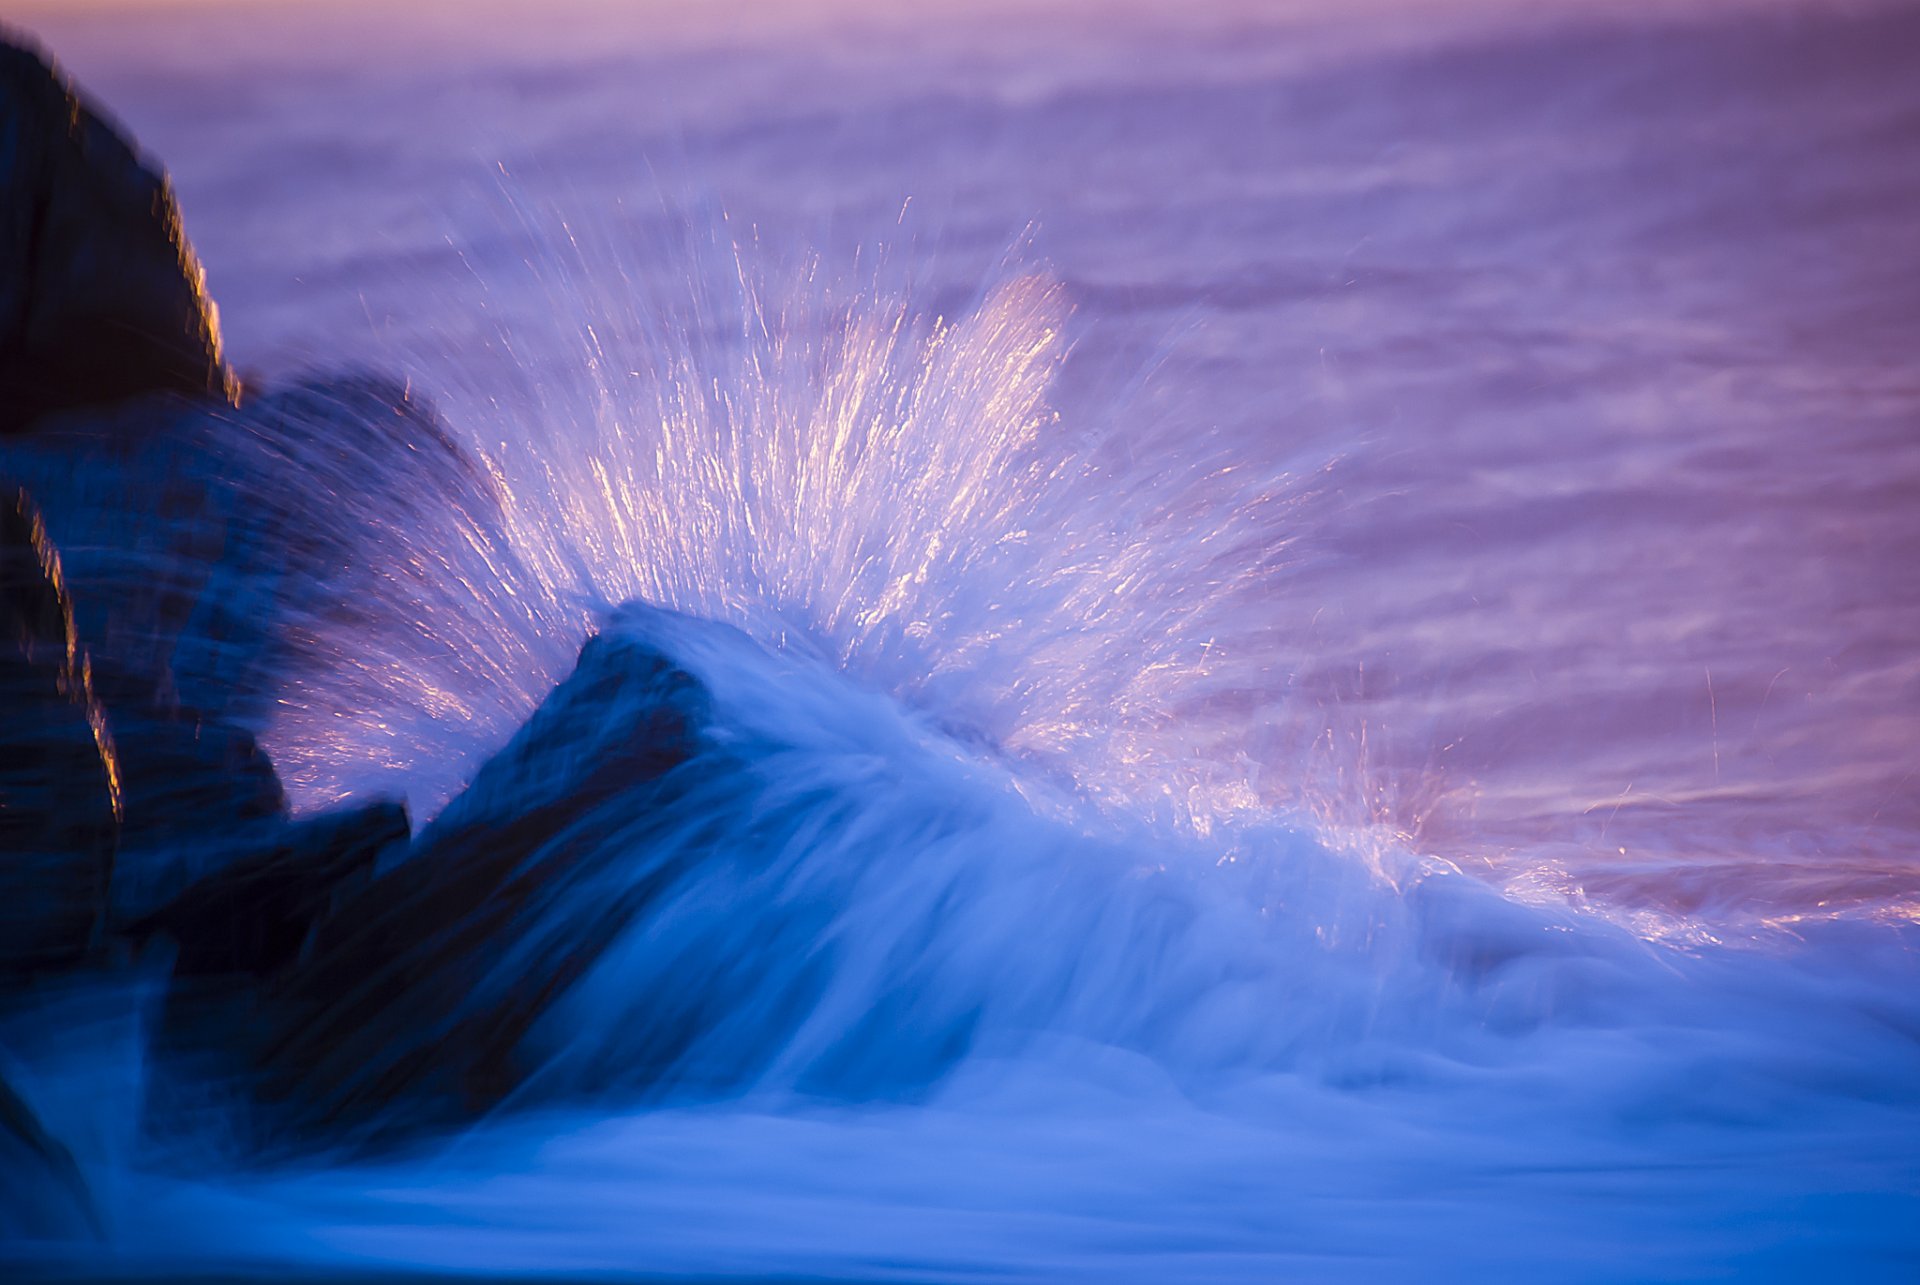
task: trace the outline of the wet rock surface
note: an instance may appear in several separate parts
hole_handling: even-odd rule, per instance
[[[238,410],[140,402],[61,419],[53,430],[0,440],[0,471],[26,484],[45,510],[47,527],[65,554],[77,631],[90,649],[103,683],[124,679],[128,692],[116,704],[174,704],[203,720],[259,730],[273,717],[290,671],[338,659],[316,651],[316,637],[350,630],[370,587],[410,570],[379,557],[384,523],[412,530],[417,510],[488,513],[497,503],[486,471],[454,441],[434,410],[397,380],[350,373],[308,378],[252,397]]]
[[[123,812],[117,761],[101,704],[92,690],[89,661],[77,641],[59,554],[47,536],[40,511],[23,488],[0,481],[0,975],[73,964],[100,942]]]
[[[154,700],[117,702],[109,694],[106,698],[124,783],[123,848],[129,850],[183,843],[210,835],[225,835],[252,823],[286,818],[288,808],[285,792],[272,764],[249,731],[180,706]]]
[[[393,868],[341,900],[317,928],[307,952],[274,988],[259,1057],[267,1133],[279,1139],[383,1142],[471,1119],[503,1103],[534,1067],[522,1060],[521,1042],[536,1020],[676,874],[670,866],[620,883],[620,896],[596,900],[587,885],[620,848],[606,843],[609,829],[634,813],[637,798],[669,810],[676,772],[691,762],[710,712],[705,687],[672,659],[635,640],[603,635],[587,642],[574,672]]]
[[[201,269],[185,238],[173,193],[167,181],[43,54],[0,31],[0,434],[18,432],[49,413],[157,392],[232,400],[237,388],[221,357],[216,312],[205,294]]]
[[[631,636],[590,639],[572,675],[417,841],[404,806],[383,800],[298,819],[256,732],[316,628],[352,620],[371,532],[341,521],[343,494],[362,523],[426,524],[422,512],[480,512],[499,503],[494,481],[402,383],[366,374],[311,378],[236,406],[215,320],[167,183],[44,56],[0,37],[0,466],[0,494],[0,1002],[23,1000],[52,975],[166,975],[153,1030],[145,1128],[192,1131],[208,1103],[255,1098],[263,1148],[399,1141],[485,1114],[518,1092],[535,1066],[522,1047],[530,1029],[692,859],[681,853],[635,878],[596,882],[650,806],[665,814],[711,716],[708,690],[670,656]],[[83,1226],[90,1208],[65,1153],[19,1097],[0,1083],[0,1153],[18,1154],[35,1196],[34,1224]]]
[[[227,844],[198,852],[198,864],[211,871],[182,888],[148,886],[123,897],[123,935],[142,949],[172,952],[171,976],[152,1031],[153,1074],[146,1085],[150,1133],[191,1135],[209,1095],[218,1097],[255,1056],[264,1025],[275,1011],[272,1000],[286,972],[311,953],[318,926],[368,888],[378,861],[409,841],[410,823],[403,805],[382,801],[301,820],[253,826]],[[159,881],[177,883],[180,864],[161,867]]]
[[[126,930],[137,938],[163,935],[176,943],[174,977],[273,977],[294,963],[308,945],[319,922],[370,882],[376,861],[391,848],[407,843],[411,826],[403,804],[381,801],[363,807],[343,809],[294,823],[256,829],[243,840],[251,849],[188,886],[158,909],[133,921]]]

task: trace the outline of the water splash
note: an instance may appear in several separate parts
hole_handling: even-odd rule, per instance
[[[188,686],[239,670],[275,701],[268,745],[305,803],[399,785],[429,814],[465,783],[569,670],[589,632],[664,644],[725,706],[669,807],[644,790],[593,800],[536,850],[504,854],[539,887],[474,953],[433,952],[457,933],[396,934],[395,987],[312,985],[312,1065],[358,1085],[410,1054],[458,1063],[456,1026],[519,1002],[533,963],[565,957],[550,1007],[513,1036],[511,1100],[437,1155],[261,1175],[141,1153],[136,1120],[78,1157],[112,1201],[111,1252],[155,1264],[384,1262],[461,1269],[712,1270],[932,1275],[1086,1262],[1084,1208],[1113,1221],[1101,1240],[1129,1245],[1144,1214],[1168,1208],[1164,1244],[1228,1246],[1265,1276],[1307,1232],[1273,1231],[1273,1208],[1323,1210],[1331,1173],[1367,1216],[1335,1237],[1343,1253],[1373,1252],[1378,1200],[1415,1166],[1433,1190],[1526,1190],[1535,1263],[1585,1234],[1593,1180],[1665,1172],[1676,1203],[1790,1211],[1834,1139],[1862,1155],[1871,1192],[1910,1190],[1913,1118],[1910,968],[1665,953],[1617,929],[1558,884],[1500,894],[1397,841],[1398,801],[1372,780],[1365,745],[1328,733],[1302,757],[1268,721],[1285,694],[1286,581],[1305,490],[1271,468],[1251,469],[1178,424],[1149,435],[1064,419],[1049,403],[1073,327],[1062,286],[1014,264],[953,316],[876,271],[846,276],[726,239],[675,310],[637,303],[616,263],[567,236],[547,242],[548,330],[490,340],[517,389],[451,388],[445,421],[408,388],[364,380],[302,386],[187,429],[170,467],[206,487],[226,545],[201,609],[162,651]],[[29,1085],[46,1118],[81,1135],[95,1100],[138,1100],[150,1069],[137,1038]],[[516,818],[550,766],[619,744],[645,712],[611,702],[465,799]],[[882,1233],[933,1154],[927,1257]],[[804,1189],[835,1192],[824,1218],[782,1242],[761,1230]],[[189,567],[206,533],[160,506],[152,526]],[[1312,801],[1316,754],[1337,805],[1292,829],[1271,815]],[[1225,1174],[1242,1186],[1200,1223],[1189,1204]],[[373,1125],[417,1123],[413,1099],[373,1104]],[[945,1185],[972,1171],[995,1174],[992,1203]],[[1836,1233],[1866,1238],[1879,1206],[1861,1200]],[[665,622],[631,598],[740,626]],[[1056,1146],[1072,1199],[1032,1169]],[[710,1211],[739,1209],[754,1231],[738,1236]],[[1412,1232],[1395,1261],[1446,1234]]]
[[[368,765],[408,770],[416,798],[443,799],[458,777],[552,686],[606,609],[633,598],[736,624],[766,644],[808,653],[932,716],[948,729],[1118,807],[1202,831],[1235,811],[1276,801],[1248,751],[1247,722],[1286,685],[1261,637],[1273,631],[1303,487],[1286,473],[1251,468],[1182,426],[1148,439],[1062,421],[1048,395],[1071,345],[1071,303],[1059,282],[1011,257],[976,299],[952,317],[925,307],[911,280],[891,281],[886,259],[837,275],[812,255],[784,256],[721,225],[711,245],[690,259],[686,300],[649,307],[640,291],[622,294],[621,250],[588,241],[554,218],[531,268],[554,303],[555,332],[496,336],[522,378],[522,398],[468,395],[465,426],[492,482],[494,511],[449,505],[452,522],[378,523],[396,572],[361,587],[400,627],[334,631],[335,697],[311,687],[279,718],[270,743],[310,799],[364,789]],[[447,734],[468,747],[448,761]]]

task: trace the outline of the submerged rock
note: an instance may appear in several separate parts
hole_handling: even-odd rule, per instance
[[[205,294],[203,272],[186,240],[171,186],[41,53],[0,37],[0,434],[16,432],[52,412],[161,392],[234,399],[237,387],[221,356],[216,309]]]
[[[0,976],[71,967],[102,945],[130,898],[185,871],[202,872],[225,853],[256,850],[267,842],[259,827],[284,822],[288,803],[274,768],[248,731],[183,707],[166,695],[167,676],[98,670],[78,632],[65,564],[33,499],[19,486],[0,481]]]
[[[348,627],[370,582],[398,573],[375,555],[382,522],[405,522],[412,506],[491,503],[487,477],[450,437],[432,408],[392,380],[348,376],[304,381],[231,412],[135,403],[67,420],[61,431],[0,441],[0,468],[27,478],[43,508],[12,520],[0,661],[0,804],[6,860],[0,864],[0,891],[17,886],[20,927],[0,940],[0,973],[71,967],[107,929],[146,917],[196,879],[289,842],[288,797],[254,732],[304,667],[338,660],[311,652],[314,637]],[[112,749],[112,807],[104,783],[84,798],[87,773],[70,765],[94,730]],[[113,916],[103,921],[111,872]],[[104,826],[113,831],[96,842],[85,835]]]

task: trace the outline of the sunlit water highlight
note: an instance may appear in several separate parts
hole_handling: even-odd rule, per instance
[[[1063,425],[1046,396],[1069,345],[1065,292],[1042,271],[1008,266],[955,318],[926,314],[906,286],[830,279],[812,257],[783,271],[721,231],[687,272],[703,289],[663,318],[633,311],[630,300],[552,289],[578,317],[583,396],[512,407],[515,422],[477,433],[500,509],[495,522],[367,519],[389,545],[387,565],[431,569],[429,583],[378,574],[354,595],[395,617],[382,625],[311,626],[328,661],[311,704],[281,717],[270,733],[277,759],[315,802],[379,782],[366,768],[400,766],[399,784],[430,810],[470,773],[471,763],[443,763],[446,703],[479,689],[508,687],[521,716],[561,677],[598,612],[633,599],[735,624],[768,645],[815,655],[971,739],[1123,808],[1204,830],[1225,813],[1261,801],[1243,728],[1258,695],[1285,683],[1257,639],[1287,607],[1280,593],[1302,483],[1191,437],[1117,442],[1098,425]],[[552,280],[626,281],[617,250],[592,261],[554,215],[543,269]],[[507,732],[461,704],[464,737],[489,748]]]

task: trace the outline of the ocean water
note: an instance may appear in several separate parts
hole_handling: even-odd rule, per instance
[[[18,14],[171,170],[236,365],[264,391],[321,371],[391,375],[352,436],[263,442],[245,417],[207,427],[190,465],[266,502],[236,600],[290,641],[249,712],[299,808],[403,793],[418,820],[521,809],[645,717],[615,700],[460,792],[571,673],[584,638],[670,660],[709,692],[697,788],[599,801],[582,873],[458,985],[476,1005],[588,925],[612,942],[518,1048],[540,1073],[485,1123],[402,1156],[252,1161],[153,1144],[139,1118],[149,995],[80,1001],[18,1073],[100,1193],[107,1248],[31,1246],[40,1268],[926,1279],[1885,1278],[1920,1272],[1920,657],[1920,18],[1907,6],[1844,5],[958,5],[909,14],[850,4],[680,8],[608,4],[41,6]],[[446,425],[445,451],[384,432],[385,398]],[[322,535],[351,553],[336,576],[301,561]],[[607,919],[664,870],[669,891]]]

